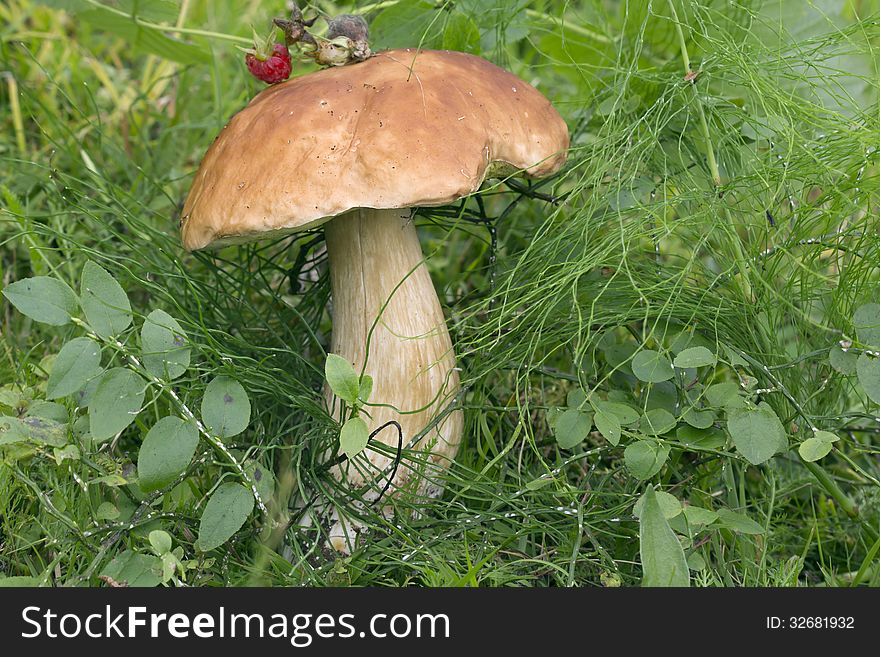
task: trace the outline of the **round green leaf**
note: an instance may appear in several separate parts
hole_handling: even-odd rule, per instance
[[[160,556],[171,551],[173,544],[172,537],[166,532],[162,530],[154,530],[149,533],[148,539],[155,553]]]
[[[695,346],[683,350],[676,356],[673,362],[674,366],[681,369],[702,367],[705,366],[714,366],[717,361],[716,357],[708,348],[701,346]]]
[[[755,465],[763,463],[779,452],[787,448],[788,444],[787,436],[781,422],[773,410],[764,403],[756,408],[737,409],[730,411],[728,416],[727,427],[737,451],[741,454],[751,463]]]
[[[832,449],[833,443],[815,437],[811,437],[802,442],[798,447],[798,451],[803,460],[809,462],[814,462],[819,460],[828,454]]]
[[[359,378],[351,363],[340,356],[330,353],[327,357],[325,364],[325,377],[330,388],[340,399],[352,404],[357,401],[360,390],[360,383]]]
[[[829,350],[829,361],[833,369],[843,374],[848,375],[856,373],[858,355],[850,350],[844,351],[837,343]]]
[[[660,408],[656,408],[648,411],[642,416],[639,427],[641,432],[650,435],[661,435],[673,429],[677,424],[676,418],[671,413],[664,409]]]
[[[814,431],[814,438],[829,443],[837,442],[840,438],[835,434],[831,432],[820,430]]]
[[[578,445],[586,438],[590,431],[592,424],[592,417],[589,413],[585,413],[575,409],[569,409],[560,415],[556,422],[555,434],[557,442],[560,448],[565,449],[570,449]]]
[[[340,447],[341,451],[351,458],[364,450],[368,443],[369,439],[369,430],[364,420],[359,417],[352,417],[343,424],[340,433]]]
[[[657,383],[671,379],[674,375],[674,369],[668,357],[654,350],[643,350],[635,354],[630,365],[635,376],[642,381],[652,383]]]
[[[148,432],[139,451],[137,468],[140,488],[146,493],[161,489],[174,481],[189,466],[198,444],[198,431],[194,424],[177,417],[168,416],[160,419]]]
[[[130,550],[126,550],[114,558],[101,572],[102,576],[109,577],[123,585],[136,588],[155,587],[160,583],[161,561],[156,557],[152,555],[137,553]]]
[[[172,317],[162,310],[155,310],[146,317],[141,330],[141,338],[143,353],[143,362],[146,369],[155,377],[172,380],[182,375],[189,366],[191,350],[187,343],[186,336],[179,323]]]
[[[83,269],[80,294],[82,308],[90,326],[98,336],[108,338],[117,335],[128,327],[132,320],[131,307],[127,295],[111,274],[92,261],[87,261]]]
[[[597,412],[601,411],[615,416],[621,425],[630,425],[639,421],[640,417],[640,413],[630,406],[624,403],[609,401],[596,401],[592,404]]]
[[[198,548],[205,553],[220,546],[230,538],[243,526],[254,507],[254,499],[251,491],[237,483],[225,483],[218,487],[209,500],[201,516],[198,537]]]
[[[722,448],[727,441],[726,435],[719,429],[712,427],[705,429],[701,429],[686,425],[680,425],[676,430],[676,438],[682,443],[687,446],[703,449],[715,449]]]
[[[880,358],[871,356],[866,353],[862,353],[858,358],[856,370],[859,381],[864,391],[870,399],[876,403],[880,404]]]
[[[731,382],[725,382],[712,385],[707,388],[705,392],[705,396],[710,405],[714,407],[740,408],[745,406],[745,401],[740,394],[741,390],[738,384]]]
[[[618,445],[621,437],[621,426],[620,422],[616,416],[604,410],[597,410],[594,416],[594,420],[597,430],[613,445]]]
[[[876,303],[870,303],[861,306],[854,312],[853,323],[858,337],[861,343],[874,347],[880,347],[880,304]]]
[[[19,280],[8,285],[3,289],[3,294],[15,308],[28,317],[38,322],[58,326],[67,324],[77,309],[77,298],[71,289],[65,284],[54,278],[42,276]]]
[[[108,370],[101,378],[89,403],[90,432],[95,440],[99,442],[113,437],[130,425],[134,420],[141,408],[145,394],[146,383],[143,378],[130,370],[119,367]]]
[[[202,401],[201,408],[202,419],[210,431],[217,436],[225,438],[236,436],[245,430],[250,421],[251,408],[250,401],[243,387],[237,381],[225,376],[218,376],[209,383]]]
[[[690,406],[684,413],[682,417],[686,423],[693,427],[701,429],[706,429],[712,426],[715,420],[715,413],[709,410],[698,410]]]
[[[624,451],[624,458],[625,464],[630,473],[638,479],[646,480],[658,473],[662,468],[669,455],[670,448],[652,440],[639,440],[629,445]]]
[[[101,372],[101,347],[91,339],[84,337],[80,337],[72,340],[64,345],[54,360],[47,385],[46,398],[50,400],[70,395],[78,391]]]

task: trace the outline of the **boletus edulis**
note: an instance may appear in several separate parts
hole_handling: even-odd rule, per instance
[[[381,52],[360,63],[320,70],[265,89],[231,119],[207,152],[197,172],[182,212],[182,238],[189,251],[324,227],[331,279],[333,331],[330,350],[373,378],[368,424],[371,431],[393,420],[401,425],[404,446],[424,453],[433,470],[430,477],[403,463],[397,469],[388,494],[439,494],[438,477],[455,456],[462,437],[463,419],[459,409],[433,422],[459,393],[459,376],[442,309],[424,261],[412,215],[413,207],[446,205],[477,191],[487,178],[521,174],[535,179],[555,173],[565,161],[569,140],[567,126],[548,100],[530,84],[481,58],[459,52],[404,49]],[[352,461],[335,466],[333,475],[355,487],[371,483],[367,477],[386,477],[391,458],[368,448]],[[355,538],[351,523],[338,515],[329,537],[334,548],[347,552]],[[398,432],[388,428],[375,438],[396,447]],[[324,388],[329,409],[339,409],[329,388]],[[410,442],[434,422],[433,426],[414,445]]]

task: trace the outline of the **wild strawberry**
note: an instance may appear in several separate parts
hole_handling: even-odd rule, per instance
[[[288,79],[292,70],[291,57],[286,45],[275,42],[270,53],[262,53],[257,50],[247,53],[245,61],[249,72],[258,79],[268,84],[274,84]]]

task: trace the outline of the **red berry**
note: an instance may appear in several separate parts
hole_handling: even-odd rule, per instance
[[[249,71],[256,78],[268,84],[273,84],[286,80],[292,71],[291,58],[288,49],[284,44],[276,43],[271,54],[264,59],[253,53],[247,53],[246,58],[246,64]]]

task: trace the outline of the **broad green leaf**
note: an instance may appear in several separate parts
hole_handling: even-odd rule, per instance
[[[438,14],[436,4],[428,0],[401,0],[392,6],[382,9],[370,23],[371,46],[375,51],[393,48],[436,47],[440,42],[444,15]]]
[[[683,414],[682,419],[691,426],[700,429],[706,429],[712,426],[716,418],[715,413],[710,410],[698,410],[690,406]]]
[[[201,551],[206,552],[219,547],[233,536],[244,524],[254,508],[254,499],[250,490],[237,483],[225,483],[218,487],[207,503],[201,517],[199,529],[197,546]]]
[[[39,400],[35,400],[30,405],[25,413],[25,417],[34,417],[46,419],[61,423],[66,423],[69,419],[69,414],[67,409],[64,405],[54,402]]]
[[[880,304],[876,303],[870,303],[861,306],[854,312],[853,323],[858,337],[861,343],[873,347],[880,347]]]
[[[331,353],[327,357],[325,364],[325,378],[331,390],[341,399],[351,404],[357,401],[360,390],[360,383],[359,378],[351,363],[339,356]]]
[[[691,505],[683,506],[684,515],[689,525],[694,526],[701,526],[710,524],[714,522],[718,519],[718,514],[714,511],[697,506]]]
[[[275,485],[275,478],[272,471],[257,461],[249,460],[245,465],[245,470],[253,482],[261,499],[265,501],[271,499],[274,493]]]
[[[80,293],[81,304],[87,321],[96,334],[105,338],[115,337],[128,327],[132,320],[131,307],[126,293],[110,273],[92,261],[87,261],[83,269]]]
[[[580,387],[577,387],[572,389],[567,393],[566,398],[567,407],[571,409],[579,409],[583,406],[587,399],[586,394]]]
[[[143,362],[146,369],[155,377],[172,380],[182,375],[189,366],[191,349],[188,345],[186,336],[179,323],[172,317],[162,310],[155,310],[146,317],[141,330],[141,340],[143,352]]]
[[[177,417],[167,416],[158,420],[145,437],[138,454],[138,483],[143,492],[150,492],[161,489],[174,481],[189,466],[198,444],[198,430],[194,424]]]
[[[666,433],[674,428],[677,424],[676,418],[669,412],[661,408],[657,408],[647,411],[642,417],[639,427],[641,432],[650,435],[660,435]]]
[[[120,517],[120,511],[113,503],[104,501],[100,504],[95,514],[97,519],[102,520],[114,520]]]
[[[654,350],[642,350],[635,354],[630,365],[635,376],[642,381],[652,383],[658,383],[671,379],[674,375],[674,369],[668,357]]]
[[[680,541],[670,527],[659,504],[653,487],[649,486],[642,498],[642,510],[639,523],[640,555],[643,573],[642,586],[649,587],[685,587],[690,585],[688,566]]]
[[[55,399],[73,394],[83,387],[101,372],[101,348],[99,344],[86,337],[79,337],[70,341],[63,346],[54,361],[47,384],[46,399]]]
[[[77,12],[78,19],[88,22],[96,27],[122,39],[134,50],[153,54],[166,59],[184,64],[206,64],[210,62],[210,51],[203,47],[185,43],[165,35],[164,31],[146,27],[127,16],[121,15],[108,9],[90,5],[89,9]],[[144,2],[140,4],[149,5]]]
[[[721,448],[726,444],[727,440],[726,434],[722,430],[712,427],[705,429],[701,429],[686,425],[680,425],[676,430],[676,439],[687,446],[694,447],[701,449],[717,449]]]
[[[814,438],[829,443],[837,442],[840,438],[835,434],[831,432],[820,430],[814,431]]]
[[[369,440],[369,431],[365,421],[359,417],[352,417],[343,424],[340,433],[340,448],[342,452],[346,454],[348,458],[352,458],[365,449]]]
[[[820,460],[832,450],[833,446],[831,442],[825,441],[815,437],[811,437],[802,442],[798,447],[798,451],[803,460],[809,462],[814,462]]]
[[[616,416],[604,410],[597,410],[594,416],[594,422],[598,431],[613,445],[618,445],[621,437],[621,426],[620,422]]]
[[[575,409],[570,409],[562,413],[556,421],[555,435],[559,447],[563,449],[570,449],[578,445],[586,438],[590,431],[592,424],[592,417],[589,413],[585,413]]]
[[[142,406],[146,388],[146,381],[136,373],[125,368],[117,367],[104,373],[89,403],[90,432],[93,438],[99,442],[112,438],[131,424],[135,419]]]
[[[880,404],[880,358],[871,356],[866,353],[862,353],[859,357],[857,363],[857,370],[858,379],[864,391],[869,398],[876,403]]]
[[[154,530],[149,533],[148,540],[155,553],[160,556],[171,551],[173,544],[172,537],[166,532],[162,530]]]
[[[675,517],[681,513],[683,508],[681,503],[674,495],[661,491],[655,491],[656,499],[665,519],[669,520]],[[645,500],[644,494],[638,499],[633,508],[633,513],[637,518],[641,518]]]
[[[442,39],[442,48],[445,49],[476,54],[480,54],[480,31],[476,24],[470,17],[458,12],[453,12],[445,26]]]
[[[638,440],[627,447],[624,451],[624,459],[626,467],[635,478],[642,480],[647,480],[659,472],[667,460],[670,448],[656,441],[650,440]]]
[[[745,406],[745,401],[741,395],[741,389],[736,383],[730,382],[715,384],[708,387],[705,392],[705,398],[711,406],[720,408],[724,407],[729,408],[741,408]]]
[[[65,460],[71,460],[76,461],[81,459],[81,453],[79,449],[76,445],[66,445],[61,448],[53,448],[53,457],[55,460],[56,464],[60,465]]]
[[[833,369],[843,374],[847,375],[856,374],[858,355],[850,350],[844,351],[837,343],[829,350],[829,361]]]
[[[593,405],[596,411],[602,411],[614,415],[618,420],[621,425],[630,425],[639,421],[640,415],[638,411],[626,404],[618,402],[608,401],[595,401]]]
[[[158,586],[160,582],[161,562],[158,558],[152,555],[137,553],[130,550],[125,550],[113,559],[101,572],[101,576],[110,578],[115,582],[126,586],[140,588]]]
[[[245,390],[237,381],[225,376],[218,376],[208,384],[201,405],[202,420],[212,433],[222,438],[233,437],[243,432],[250,422],[251,406],[249,398]]]
[[[702,367],[705,366],[714,366],[717,361],[716,357],[708,348],[701,346],[695,346],[683,350],[676,356],[673,362],[674,366],[681,369]]]
[[[65,284],[54,278],[43,276],[23,279],[12,283],[4,287],[3,294],[18,311],[37,322],[58,326],[67,324],[77,309],[77,298],[71,289]]]
[[[720,508],[717,512],[719,523],[726,528],[739,533],[748,534],[764,534],[764,528],[746,515],[738,513],[726,508]]]
[[[765,462],[777,453],[786,449],[788,445],[788,439],[781,422],[774,411],[767,405],[763,403],[757,407],[731,410],[728,415],[727,427],[737,451],[751,463],[757,465]]]

